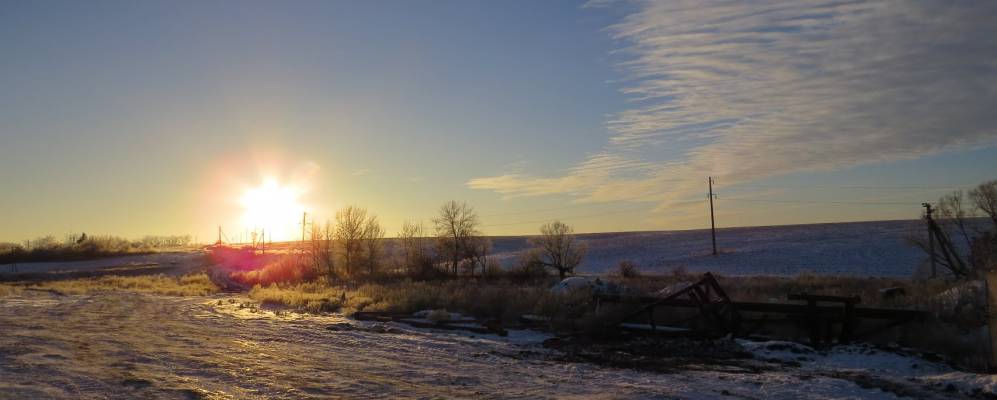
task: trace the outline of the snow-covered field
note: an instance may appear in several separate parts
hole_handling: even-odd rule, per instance
[[[172,267],[178,273],[186,273],[204,266],[205,262],[202,252],[196,251],[188,251],[186,252],[167,252],[119,256],[78,261],[28,262],[30,263],[4,264],[0,265],[0,274],[17,272],[26,273],[42,273],[68,271],[93,271],[112,268],[123,268],[149,266],[155,266]]]
[[[990,377],[962,373],[913,357],[849,347],[822,354],[797,345],[742,343],[760,359],[746,361],[750,368],[705,365],[675,373],[664,374],[549,360],[549,351],[540,345],[545,335],[526,331],[512,332],[508,338],[461,333],[420,330],[399,325],[382,326],[349,320],[337,315],[315,316],[239,308],[244,299],[227,294],[213,297],[184,298],[115,293],[87,296],[59,296],[48,293],[26,292],[0,299],[0,398],[516,398],[578,398],[615,399],[704,398],[790,399],[805,398],[864,399],[895,398],[898,393],[921,398],[961,398],[974,389],[992,390]]]
[[[638,263],[642,271],[652,273],[666,273],[679,266],[691,272],[711,271],[729,275],[796,275],[801,273],[885,277],[910,277],[927,257],[908,241],[908,237],[924,233],[923,221],[911,220],[719,229],[717,238],[720,256],[711,256],[710,230],[603,233],[579,235],[589,249],[584,261],[577,271],[583,273],[601,273],[609,271],[621,260],[631,260]],[[160,253],[74,262],[22,263],[17,266],[20,272],[44,272],[58,270],[92,270],[118,266],[156,264],[161,266],[178,265],[177,271],[188,271],[204,265],[198,253]],[[527,236],[492,237],[493,255],[507,267],[515,264],[521,252],[530,247]],[[390,252],[398,247],[396,240],[388,239],[386,249]],[[1,265],[0,274],[12,272],[13,265]]]
[[[926,257],[921,251],[908,242],[907,237],[924,232],[923,221],[911,220],[907,221],[885,221],[719,229],[716,235],[720,256],[711,256],[710,230],[604,233],[580,235],[590,249],[578,272],[599,273],[612,269],[619,261],[628,259],[637,262],[644,272],[667,272],[677,267],[683,267],[690,271],[712,271],[730,275],[793,275],[804,273],[827,275],[879,276],[884,277],[909,277]],[[506,265],[513,265],[519,252],[528,247],[527,237],[497,237],[493,239],[495,255]]]

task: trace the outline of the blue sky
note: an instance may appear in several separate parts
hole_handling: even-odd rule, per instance
[[[0,241],[80,231],[126,235],[181,233],[209,236],[216,225],[236,225],[238,185],[251,185],[270,174],[286,180],[307,179],[310,190],[303,200],[320,219],[344,204],[359,204],[378,214],[390,233],[404,220],[429,221],[440,202],[464,199],[478,208],[488,234],[532,233],[543,219],[561,218],[581,231],[684,229],[707,226],[704,189],[707,175],[718,176],[720,226],[918,217],[918,205],[951,189],[993,178],[997,169],[997,99],[997,7],[987,2],[802,2],[723,5],[709,2],[243,2],[140,2],[6,2],[0,9],[0,178],[6,195],[0,197],[5,222]],[[869,204],[770,203],[737,200],[861,201]]]

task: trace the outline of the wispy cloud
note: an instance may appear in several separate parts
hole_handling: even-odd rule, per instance
[[[507,196],[530,196],[563,193],[575,195],[581,201],[676,199],[700,192],[705,175],[722,176],[727,185],[792,172],[830,170],[862,164],[919,157],[937,152],[997,143],[997,22],[997,2],[897,1],[853,1],[736,2],[699,1],[637,2],[637,10],[606,31],[620,42],[621,67],[626,76],[623,90],[633,106],[606,121],[611,135],[603,151],[558,174],[539,176],[519,172],[469,180],[470,188],[494,190]]]

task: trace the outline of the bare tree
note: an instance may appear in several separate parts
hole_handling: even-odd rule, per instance
[[[402,266],[410,273],[414,272],[414,268],[425,255],[424,230],[422,224],[415,224],[405,221],[398,235],[401,247],[401,256]]]
[[[578,241],[573,232],[573,228],[559,221],[554,221],[541,226],[540,235],[529,239],[536,248],[534,253],[535,262],[557,271],[562,280],[580,264],[586,251],[586,246]]]
[[[956,230],[963,238],[968,248],[971,247],[972,238],[967,225],[967,219],[973,218],[977,215],[971,205],[966,204],[965,199],[964,192],[960,190],[956,190],[947,195],[941,197],[938,202],[937,212],[940,221],[951,230]],[[951,237],[951,232],[947,234]]]
[[[331,222],[327,221],[324,225],[312,224],[312,228],[310,234],[308,251],[314,265],[320,271],[325,271],[328,281],[332,282],[334,275],[334,256],[333,245],[335,238],[335,231]]]
[[[384,235],[384,231],[375,215],[371,215],[366,221],[364,225],[362,237],[364,256],[364,262],[367,266],[368,276],[373,276],[378,266],[378,262],[381,255],[381,240]]]
[[[478,235],[479,236],[472,236],[467,239],[463,254],[465,259],[468,261],[467,266],[470,275],[474,277],[474,271],[480,268],[483,276],[489,260],[488,256],[491,249],[491,241],[486,237]]]
[[[997,229],[997,180],[993,180],[981,184],[969,192],[969,196],[977,208],[988,216],[994,225],[994,228]]]
[[[469,244],[468,239],[478,235],[478,218],[473,208],[464,202],[450,201],[440,206],[439,217],[434,219],[441,255],[449,255],[452,262],[451,266],[453,275],[457,276],[459,263],[463,259]]]
[[[343,259],[345,271],[347,276],[351,276],[363,249],[362,239],[364,238],[367,215],[367,210],[356,206],[348,206],[336,212],[336,221],[335,238],[341,247],[341,254]]]

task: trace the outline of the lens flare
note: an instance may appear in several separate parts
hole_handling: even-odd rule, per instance
[[[241,203],[244,208],[242,223],[244,228],[255,231],[264,230],[267,239],[278,241],[290,240],[296,231],[301,231],[298,222],[306,208],[298,201],[303,191],[293,186],[282,185],[274,179],[266,179],[260,186],[248,189],[242,194]]]

